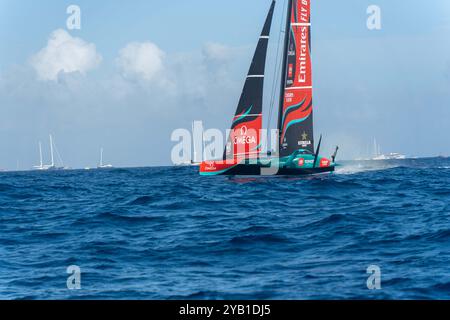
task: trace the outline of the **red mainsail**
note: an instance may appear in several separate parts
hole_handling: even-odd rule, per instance
[[[288,156],[299,149],[305,149],[314,153],[313,114],[312,91],[311,35],[310,10],[311,0],[290,0],[288,9],[286,43],[285,42],[284,71],[282,74],[282,86],[281,91],[279,120],[278,125],[280,132],[280,157]]]

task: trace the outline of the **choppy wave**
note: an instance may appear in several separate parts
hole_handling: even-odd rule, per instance
[[[73,171],[53,173],[0,173],[0,298],[9,299],[340,299],[412,299],[450,299],[448,271],[450,246],[450,159],[415,159],[402,161],[370,162],[346,162],[332,175],[290,179],[200,177],[193,167],[125,169],[102,171]],[[74,292],[66,289],[68,265],[79,265],[82,271],[82,290]],[[382,290],[374,292],[367,289],[367,266],[379,265],[382,271]]]

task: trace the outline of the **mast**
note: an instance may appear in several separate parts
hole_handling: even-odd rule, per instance
[[[287,79],[287,72],[286,74],[287,66],[287,60],[288,56],[287,55],[289,43],[291,26],[291,18],[292,14],[293,0],[288,0],[285,31],[285,36],[284,45],[281,78],[280,98],[279,111],[278,125],[279,133],[279,137],[281,137],[282,123],[284,99],[285,86]]]
[[[378,142],[376,138],[374,138],[374,151],[375,157],[381,156],[382,154],[381,150],[381,146]]]
[[[206,160],[205,153],[206,146],[205,144],[204,133],[202,129],[202,142],[201,157],[201,161],[205,161]]]
[[[103,148],[101,148],[100,153],[100,167],[104,166],[103,165]]]
[[[39,140],[39,146],[40,162],[40,168],[43,168],[43,163],[42,148],[42,144]]]
[[[376,139],[375,137],[374,144],[374,149],[375,157],[378,157],[379,155],[379,151],[378,144]]]
[[[54,167],[54,155],[53,144],[53,140],[52,135],[48,136],[50,137],[50,142],[51,158],[51,167]]]
[[[197,143],[195,133],[195,123],[193,120],[192,124],[192,128],[193,144],[193,156],[191,162],[192,164],[196,163],[197,159]]]

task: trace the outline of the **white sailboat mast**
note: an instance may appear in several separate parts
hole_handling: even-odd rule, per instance
[[[100,167],[104,166],[103,165],[103,148],[101,148],[100,153]]]
[[[374,138],[374,156],[377,157],[379,156],[379,148],[376,138]]]
[[[204,161],[205,159],[205,144],[204,133],[202,129],[202,144],[201,161]]]
[[[192,127],[193,143],[194,141],[193,146],[193,156],[192,163],[195,163],[197,160],[197,147],[196,149],[197,144],[195,138],[196,138],[195,135],[195,122],[192,122]]]
[[[204,130],[202,122],[198,121],[193,121],[192,124],[192,132],[193,152],[193,156],[191,160],[192,163],[198,163],[203,161],[204,159],[205,142],[204,141]]]
[[[53,168],[54,164],[54,155],[53,144],[53,140],[52,135],[48,136],[50,137],[50,142],[51,158],[51,165]]]
[[[43,163],[42,148],[42,144],[43,143],[39,142],[39,146],[40,162],[40,168],[43,168]]]

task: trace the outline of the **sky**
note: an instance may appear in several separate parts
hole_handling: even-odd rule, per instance
[[[30,0],[0,0],[0,169],[28,169],[39,162],[38,142],[43,141],[44,162],[49,162],[48,135],[53,134],[58,151],[66,166],[77,168],[94,167],[98,164],[100,148],[104,148],[105,161],[119,167],[165,165],[171,164],[171,151],[175,144],[170,140],[172,131],[179,128],[190,129],[193,120],[202,120],[205,128],[227,129],[234,113],[257,40],[270,5],[271,0],[172,0],[135,0],[126,2],[117,0],[78,1]],[[384,152],[400,152],[412,156],[449,155],[450,95],[450,2],[446,0],[421,1],[417,0],[312,0],[312,14],[313,72],[316,134],[324,134],[324,155],[330,154],[336,144],[341,147],[340,159],[350,159],[366,156],[376,137]],[[264,112],[268,115],[276,63],[276,55],[285,0],[278,0],[272,30],[266,74]],[[378,5],[381,10],[382,30],[369,30],[366,26],[368,5]],[[65,22],[70,16],[65,12],[70,5],[77,5],[81,10],[81,30],[69,30]]]

